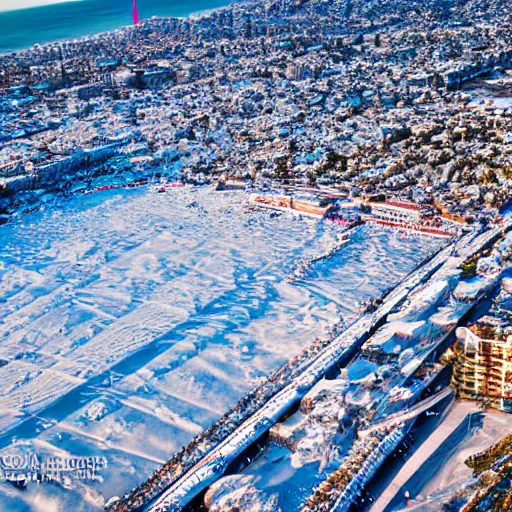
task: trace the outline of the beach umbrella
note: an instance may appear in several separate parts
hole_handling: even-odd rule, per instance
[[[137,6],[137,0],[133,0],[132,9],[132,13],[133,21],[135,25],[139,24],[139,16]]]

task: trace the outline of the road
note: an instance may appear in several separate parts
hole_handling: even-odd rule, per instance
[[[390,506],[397,495],[403,496],[406,490],[407,483],[423,466],[435,451],[439,449],[444,442],[467,420],[469,415],[481,411],[475,403],[472,410],[467,403],[455,402],[448,414],[439,427],[435,429],[408,461],[404,464],[399,472],[380,496],[374,503],[369,512],[391,512],[392,508]]]

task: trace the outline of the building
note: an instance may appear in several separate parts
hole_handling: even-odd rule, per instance
[[[506,412],[512,412],[512,335],[504,336],[497,333],[493,327],[476,325],[469,328],[459,328],[456,332],[457,339],[453,349],[454,354],[452,384],[457,394],[461,398],[481,400],[493,407]]]
[[[402,223],[419,222],[422,217],[421,207],[413,203],[405,201],[387,200],[389,201],[377,202],[369,202],[368,204],[371,208],[372,215],[377,219],[392,222]]]

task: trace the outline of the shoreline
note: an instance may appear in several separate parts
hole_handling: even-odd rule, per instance
[[[35,9],[44,7],[48,7],[60,4],[66,3],[79,2],[83,0],[45,0],[45,3],[37,4],[32,4],[19,7],[19,6],[4,9],[0,10],[0,16],[4,13],[8,13],[18,11],[24,11],[30,9]]]
[[[143,26],[148,22],[160,20],[170,20],[174,19],[179,20],[197,20],[203,17],[232,6],[234,2],[233,0],[226,0],[225,4],[220,6],[196,10],[192,11],[186,15],[155,15],[142,19],[138,25],[131,24],[121,25],[115,28],[107,29],[80,35],[76,37],[68,37],[58,38],[39,43],[34,43],[27,46],[0,49],[0,59],[7,56],[14,55],[20,55],[31,50],[36,47],[46,48],[55,46],[57,44],[73,41],[82,43],[89,40],[95,40],[106,36],[118,34],[128,30],[132,30]],[[57,5],[70,3],[73,4],[80,3],[82,0],[57,0],[48,4],[23,7],[18,9],[11,9],[0,12],[0,17],[4,14],[11,15],[19,11],[25,11],[33,9],[38,9],[57,6]]]

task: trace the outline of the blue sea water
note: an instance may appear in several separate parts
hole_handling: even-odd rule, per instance
[[[11,7],[10,3],[4,0],[0,0],[0,54],[28,47],[34,45],[62,39],[73,39],[100,32],[115,29],[132,23],[131,12],[132,0],[78,0],[15,10],[5,10]],[[178,0],[138,0],[138,7],[140,18],[145,19],[155,16],[164,16],[185,17],[193,13],[220,7],[229,3],[229,0],[189,0],[185,2]]]

